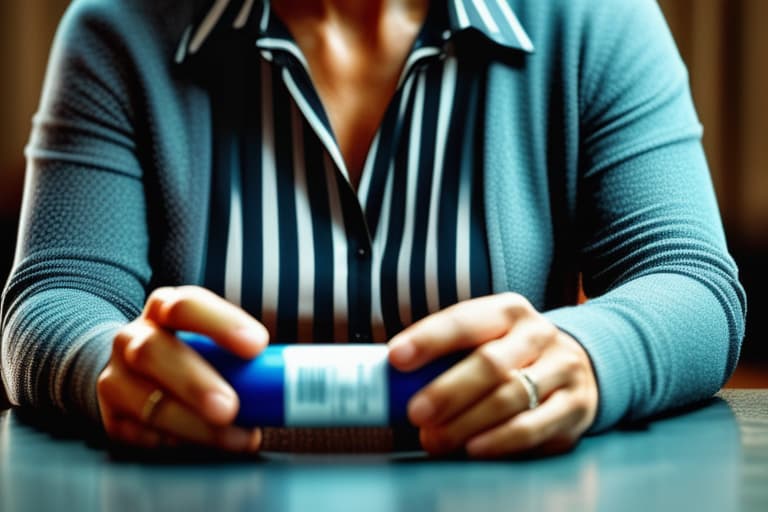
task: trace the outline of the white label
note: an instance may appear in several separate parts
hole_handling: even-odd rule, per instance
[[[385,426],[388,422],[387,347],[383,345],[359,346],[340,345],[319,347],[297,346],[286,347],[283,352],[285,364],[285,421],[287,426]]]

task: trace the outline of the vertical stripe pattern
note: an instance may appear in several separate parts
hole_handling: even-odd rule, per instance
[[[417,320],[453,303],[492,292],[482,199],[482,145],[484,110],[485,65],[481,59],[464,59],[441,36],[452,16],[468,26],[482,22],[489,34],[515,35],[508,14],[497,2],[450,0],[441,20],[432,11],[410,55],[399,86],[370,147],[357,191],[350,184],[344,161],[303,56],[278,19],[249,1],[238,8],[235,26],[242,30],[251,11],[258,17],[260,35],[246,55],[259,65],[244,68],[242,83],[213,89],[215,151],[204,284],[245,308],[265,324],[275,342],[384,341]],[[220,1],[204,20],[209,21],[224,16]]]
[[[273,88],[275,84],[272,66],[267,62],[261,62],[261,102],[260,106],[262,125],[261,179],[260,196],[255,198],[262,206],[262,278],[261,301],[262,311],[254,312],[271,333],[275,333],[277,325],[277,307],[281,288],[279,279],[280,273],[281,248],[279,242],[279,226],[283,218],[278,207],[276,144],[273,107],[279,107],[274,101]]]

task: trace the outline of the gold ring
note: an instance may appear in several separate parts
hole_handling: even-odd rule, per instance
[[[539,397],[538,388],[536,384],[524,370],[514,369],[511,373],[519,380],[526,392],[528,397],[528,409],[535,409],[539,404]]]
[[[149,424],[156,412],[158,406],[165,396],[161,389],[154,389],[148,396],[142,408],[141,415],[141,419],[144,423]]]

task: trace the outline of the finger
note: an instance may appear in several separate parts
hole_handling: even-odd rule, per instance
[[[154,448],[161,445],[165,436],[160,432],[141,423],[130,418],[113,418],[109,423],[108,431],[110,438],[121,443],[127,444],[144,448]]]
[[[212,338],[224,348],[241,357],[248,359],[255,357],[268,344],[269,334],[263,325],[240,308],[204,288],[192,286],[157,288],[149,297],[144,312],[144,317],[164,328],[171,330],[179,330],[195,332]]]
[[[111,419],[108,432],[111,439],[122,443],[145,448],[155,448],[160,446],[175,447],[181,445],[178,437],[160,431],[147,426],[130,418],[123,417]]]
[[[97,384],[97,394],[103,426],[111,439],[127,444],[149,448],[162,444],[170,444],[174,441],[167,435],[137,420],[131,415],[125,415],[122,411],[126,410],[131,406],[126,406],[125,396],[136,393],[125,380],[122,371],[116,367],[118,363],[111,362],[100,375]]]
[[[567,390],[561,390],[552,394],[549,399],[538,407],[515,416],[509,420],[494,428],[470,439],[466,446],[467,453],[471,456],[481,458],[497,458],[531,450],[554,438],[569,438],[575,440],[581,434],[574,428],[582,420],[583,412],[579,407],[574,407],[573,400],[573,394]]]
[[[409,418],[417,426],[436,425],[455,417],[475,404],[493,389],[512,379],[509,369],[523,367],[540,357],[543,347],[549,347],[554,339],[553,327],[547,322],[534,317],[519,322],[501,339],[483,344],[468,357],[444,373],[413,397],[409,405]]]
[[[424,449],[432,453],[443,453],[455,451],[460,448],[472,437],[503,423],[518,414],[528,410],[529,398],[525,388],[517,377],[513,377],[476,402],[466,411],[444,424],[427,428],[423,437],[427,442]],[[524,370],[537,386],[539,397],[542,402],[554,391],[567,385],[571,381],[557,354],[547,354]]]
[[[184,404],[174,399],[170,399],[162,402],[153,418],[153,425],[159,430],[173,435],[183,440],[197,444],[215,447],[234,452],[253,452],[259,449],[261,442],[261,429],[245,429],[233,426],[221,426],[213,425],[207,422]]]
[[[239,401],[236,393],[214,368],[195,351],[172,335],[149,324],[136,323],[125,328],[120,336],[125,336],[130,338],[122,353],[122,357],[127,367],[155,382],[198,413],[214,424],[225,425],[233,422],[239,407]]]
[[[574,438],[571,436],[557,436],[543,443],[531,451],[531,454],[538,457],[545,457],[564,454],[572,451],[579,442],[579,438]]]
[[[401,371],[413,370],[438,357],[460,350],[473,348],[488,341],[502,337],[520,318],[535,315],[536,312],[527,300],[518,294],[506,293],[462,302],[426,317],[395,336],[390,342],[390,362]]]
[[[415,426],[437,425],[453,417],[470,407],[496,387],[511,379],[510,369],[527,365],[538,356],[536,338],[540,336],[540,326],[533,322],[523,322],[518,324],[502,338],[482,345],[467,357],[440,375],[413,397],[409,404],[409,418]]]
[[[151,394],[158,388],[156,384],[140,376],[121,371],[118,363],[112,371],[112,375],[100,380],[99,385],[100,402],[104,404],[108,417],[129,419],[147,429],[170,435],[184,441],[222,448],[233,451],[252,451],[258,449],[261,440],[260,431],[251,431],[231,426],[220,426],[212,424],[170,394],[165,395],[156,405],[151,415],[151,424],[145,423],[145,406]],[[111,426],[105,422],[105,427],[112,436]],[[113,428],[131,428],[120,423]]]

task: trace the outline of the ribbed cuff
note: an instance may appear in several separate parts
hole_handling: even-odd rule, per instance
[[[68,381],[66,387],[72,401],[69,405],[79,413],[84,414],[100,427],[102,423],[96,388],[98,377],[107,364],[111,354],[113,338],[123,325],[116,323],[102,325],[85,333],[77,344],[78,348],[71,364],[71,370],[67,376]]]
[[[601,308],[585,304],[578,306],[566,307],[549,311],[543,314],[555,325],[578,341],[589,355],[596,377],[599,395],[599,402],[597,415],[587,433],[597,433],[615,426],[627,413],[632,396],[631,363],[632,359],[620,341],[630,339],[636,336],[624,322],[618,321],[613,315]]]

